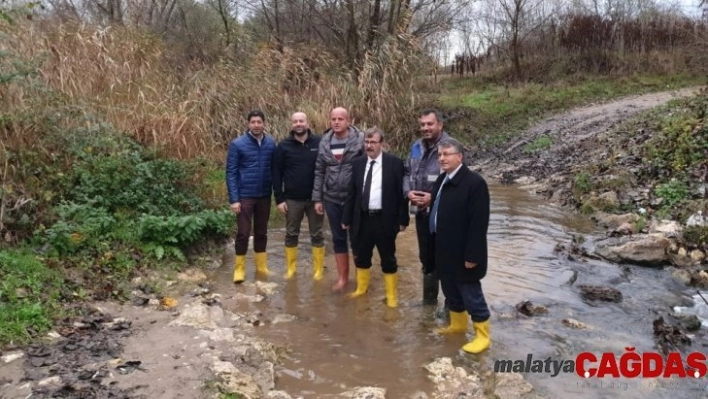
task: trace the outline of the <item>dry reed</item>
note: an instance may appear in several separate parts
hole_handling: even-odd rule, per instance
[[[289,130],[289,115],[296,111],[306,111],[315,130],[321,132],[327,127],[328,111],[335,106],[349,107],[358,126],[382,126],[393,140],[393,146],[407,147],[418,97],[410,82],[417,67],[416,47],[410,38],[402,37],[390,44],[380,55],[367,57],[359,79],[319,48],[286,48],[283,53],[265,46],[251,58],[237,63],[223,61],[210,64],[170,62],[176,58],[159,37],[133,28],[113,27],[102,29],[86,25],[75,25],[50,21],[23,21],[13,25],[0,22],[0,50],[5,56],[0,59],[0,67],[7,71],[20,65],[37,73],[34,78],[24,77],[0,85],[0,105],[5,115],[37,115],[50,110],[57,128],[66,128],[85,123],[88,115],[96,121],[105,121],[144,144],[153,145],[169,156],[186,159],[202,156],[222,161],[227,143],[245,127],[245,116],[250,109],[259,108],[266,112],[270,133],[282,138]],[[5,142],[26,145],[42,135],[41,122],[18,118],[0,125]]]

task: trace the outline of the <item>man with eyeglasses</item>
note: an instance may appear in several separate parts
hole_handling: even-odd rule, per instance
[[[421,137],[413,143],[410,153],[405,165],[405,172],[403,184],[404,194],[411,203],[411,213],[415,214],[416,229],[420,261],[422,265],[423,279],[423,303],[427,305],[436,305],[439,291],[439,281],[433,266],[428,261],[428,236],[427,232],[429,221],[429,210],[432,187],[441,172],[438,160],[438,145],[443,140],[450,137],[443,129],[442,114],[436,109],[426,109],[421,112],[419,121]]]
[[[464,165],[464,146],[454,139],[448,139],[441,142],[438,146],[440,166],[444,173],[437,179],[433,188],[432,206],[429,219],[430,245],[431,262],[437,271],[450,315],[450,325],[437,331],[442,334],[467,332],[468,324],[471,317],[475,334],[474,340],[463,346],[463,351],[470,353],[479,353],[490,347],[490,313],[482,290],[481,281],[487,274],[487,236],[490,214],[490,199],[488,187],[483,177]]]
[[[404,165],[402,160],[394,155],[382,151],[384,135],[380,128],[375,127],[365,131],[365,142],[366,156],[356,159],[353,164],[348,197],[345,203],[342,221],[342,228],[350,231],[356,246],[356,255],[355,259],[357,288],[349,297],[355,298],[362,296],[368,291],[371,272],[373,250],[376,246],[380,256],[385,286],[387,306],[394,308],[398,306],[397,283],[396,237],[398,233],[405,230],[409,223],[408,205],[403,193],[402,185],[404,172]]]

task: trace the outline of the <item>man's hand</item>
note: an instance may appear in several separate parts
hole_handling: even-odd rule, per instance
[[[341,224],[342,229],[344,230],[348,230],[349,226],[344,224]]]
[[[399,232],[401,232],[405,231],[407,226],[401,225],[399,225]]]
[[[288,211],[287,203],[285,202],[283,202],[279,204],[278,203],[277,207],[281,214],[286,214]]]
[[[472,262],[465,261],[465,266],[467,269],[471,269],[477,266],[477,264]]]
[[[418,201],[417,206],[420,208],[425,208],[429,206],[431,201],[431,194],[426,192],[421,192],[420,191],[421,195],[417,197]]]
[[[324,214],[323,204],[321,202],[317,202],[314,204],[314,208],[317,214],[322,215]]]
[[[230,205],[231,212],[237,215],[241,212],[241,206],[240,202],[237,202]]]

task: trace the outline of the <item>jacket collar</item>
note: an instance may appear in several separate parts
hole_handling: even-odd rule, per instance
[[[296,139],[295,134],[295,132],[291,130],[289,133],[289,135],[288,139],[296,142],[300,142]],[[307,135],[305,142],[306,143],[311,140],[313,132],[312,134],[312,132],[309,128],[306,132],[306,137]]]
[[[463,162],[460,167],[451,179],[448,184],[457,185],[460,183],[460,182],[464,177],[465,176],[470,173],[469,167]]]
[[[252,140],[255,142],[259,142],[259,140],[255,138],[250,130],[246,130],[245,135],[246,135]],[[261,141],[260,139],[261,144],[264,140],[266,140],[269,135],[267,131],[266,132],[265,130],[261,136]]]
[[[425,141],[426,140],[421,139],[421,148],[422,146],[424,152],[426,153],[433,150],[437,149],[438,144],[444,140],[450,138],[450,136],[443,130],[438,140],[428,147],[428,146]]]

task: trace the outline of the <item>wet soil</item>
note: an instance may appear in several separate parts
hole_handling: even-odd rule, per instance
[[[696,93],[702,88],[694,87],[667,92],[654,93],[626,98],[602,104],[591,105],[574,109],[568,112],[545,119],[507,143],[470,154],[468,161],[470,168],[498,181],[503,184],[514,183],[518,178],[530,177],[519,183],[523,185],[530,183],[556,183],[565,182],[564,177],[573,173],[578,167],[606,159],[612,148],[612,143],[602,142],[602,136],[620,123],[641,112],[664,104],[672,99],[686,97]],[[544,136],[550,139],[550,145],[540,151],[529,151],[527,146]]]

